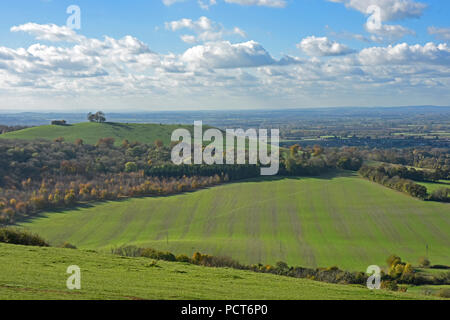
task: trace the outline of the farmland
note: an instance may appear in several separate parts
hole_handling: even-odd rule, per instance
[[[169,197],[129,199],[117,202],[106,202],[80,208],[58,212],[49,212],[20,224],[46,238],[55,246],[67,241],[82,249],[96,249],[107,253],[112,247],[130,244],[188,254],[198,251],[209,254],[230,256],[244,263],[274,263],[281,260],[291,264],[311,267],[336,265],[345,269],[363,271],[371,264],[385,265],[386,257],[395,252],[405,260],[416,263],[418,258],[426,254],[426,244],[429,248],[429,257],[434,264],[449,264],[450,250],[450,212],[448,204],[421,201],[362,179],[348,172],[316,178],[277,178],[242,182]]]
[[[331,284],[287,277],[221,268],[209,268],[181,263],[174,263],[159,261],[154,265],[150,259],[142,258],[130,258],[79,250],[51,248],[25,247],[0,243],[0,264],[2,268],[0,275],[0,299],[7,299],[111,299],[118,300],[163,299],[169,300],[182,299],[274,299],[278,300],[317,299],[420,299],[433,298],[417,294],[391,292],[383,290],[371,291],[361,286]],[[73,263],[81,267],[82,290],[71,291],[66,288],[66,268]]]

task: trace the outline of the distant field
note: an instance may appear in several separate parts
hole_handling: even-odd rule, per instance
[[[427,189],[429,193],[441,188],[450,188],[450,181],[448,180],[442,180],[440,181],[435,183],[431,183],[417,182],[421,185],[425,186]]]
[[[209,268],[179,263],[158,262],[156,267],[149,264],[152,260],[144,258],[128,258],[79,250],[15,246],[0,244],[0,299],[59,299],[107,299],[122,300],[155,299],[173,300],[178,299],[262,300],[341,299],[421,299],[428,298],[419,294],[397,293],[381,290],[372,291],[360,286],[336,285],[313,281],[223,268]],[[65,272],[70,265],[78,265],[81,270],[81,290],[70,291],[66,287],[66,281],[69,275]]]
[[[405,260],[416,264],[419,257],[425,255],[425,247],[429,245],[429,256],[433,264],[450,264],[450,204],[421,201],[352,175],[334,177],[262,180],[229,184],[192,193],[160,198],[145,198],[103,203],[90,207],[45,214],[22,225],[42,235],[56,245],[68,241],[82,248],[99,249],[109,251],[111,247],[129,244],[152,247],[177,253],[191,254],[196,251],[217,255],[227,255],[246,263],[274,263],[281,260],[293,265],[308,266],[338,266],[346,269],[364,271],[371,264],[385,265],[385,258],[394,252]]]
[[[173,131],[179,128],[184,128],[192,131],[194,126],[180,125],[141,124],[104,123],[103,124],[95,123],[86,123],[88,122],[65,126],[53,126],[53,125],[34,127],[1,135],[0,138],[7,139],[21,139],[25,140],[40,139],[44,139],[53,140],[59,137],[63,137],[67,142],[73,142],[77,139],[81,139],[88,144],[95,144],[101,138],[111,137],[115,139],[116,145],[120,145],[125,138],[131,142],[140,141],[138,142],[153,144],[155,140],[159,139],[163,141],[166,145],[170,144],[171,136]]]

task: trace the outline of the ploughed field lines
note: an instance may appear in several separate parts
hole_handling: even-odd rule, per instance
[[[405,260],[415,263],[419,257],[425,255],[427,243],[429,247],[429,256],[433,264],[450,264],[450,208],[448,204],[421,201],[354,176],[339,176],[322,178],[273,179],[235,183],[191,193],[168,197],[131,199],[125,201],[101,203],[92,207],[65,211],[61,213],[47,213],[22,225],[47,238],[54,246],[67,241],[81,248],[108,250],[114,246],[129,245],[146,246],[178,253],[192,254],[196,251],[216,255],[226,255],[245,263],[274,263],[281,260],[293,265],[310,266],[334,266],[354,270],[363,270],[373,264],[384,265],[386,257],[395,252]]]

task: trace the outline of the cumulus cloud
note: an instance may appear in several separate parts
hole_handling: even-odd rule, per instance
[[[18,105],[62,105],[75,108],[81,105],[92,107],[100,104],[106,106],[144,106],[217,107],[233,105],[237,107],[252,106],[292,106],[326,104],[334,105],[337,99],[355,104],[360,103],[383,103],[379,100],[385,93],[395,97],[405,97],[419,103],[432,94],[440,99],[450,98],[450,48],[445,44],[410,45],[405,43],[391,46],[370,47],[350,55],[348,47],[325,38],[307,37],[303,47],[315,54],[307,60],[289,55],[277,60],[259,42],[251,41],[236,43],[222,40],[197,44],[181,53],[160,54],[153,52],[147,44],[132,36],[117,39],[110,37],[99,39],[85,37],[75,33],[61,34],[53,25],[34,25],[32,29],[16,26],[17,31],[29,29],[35,37],[55,43],[35,43],[26,48],[11,48],[0,45],[0,96],[2,100],[2,107]],[[195,22],[185,22],[174,24],[174,28],[185,26]],[[201,25],[206,28],[210,25],[205,20]],[[355,98],[354,90],[362,93]],[[319,59],[323,56],[330,56],[326,59]]]
[[[359,58],[362,64],[371,66],[376,65],[382,66],[387,65],[410,65],[414,63],[431,64],[450,66],[450,48],[445,44],[440,44],[428,43],[424,46],[420,45],[408,45],[407,42],[393,46],[391,45],[387,47],[375,47],[363,49],[359,54]]]
[[[311,56],[335,56],[346,55],[354,52],[355,51],[346,46],[342,44],[335,42],[330,41],[327,37],[319,37],[311,36],[303,39],[297,46],[297,47],[302,50],[307,54]]]
[[[409,18],[420,18],[427,6],[426,4],[410,0],[327,0],[331,2],[342,3],[347,7],[361,12],[369,17],[364,26],[367,32],[371,34],[368,38],[362,35],[355,35],[354,38],[359,38],[363,41],[374,42],[391,42],[396,41],[408,35],[415,35],[414,31],[400,25],[393,25],[385,24],[386,21],[390,21],[401,20]]]
[[[235,35],[242,37],[246,37],[246,33],[238,27],[235,27],[231,30],[227,30],[221,25],[213,21],[208,18],[204,16],[195,21],[191,19],[186,18],[175,21],[167,22],[165,23],[166,29],[173,31],[178,31],[183,29],[187,29],[193,31],[196,35],[192,35],[185,34],[180,37],[184,42],[194,44],[192,43],[200,42],[215,41],[222,40],[226,36],[231,36]]]
[[[343,3],[346,7],[354,9],[359,11],[364,14],[366,14],[368,9],[371,5],[375,5],[381,8],[381,17],[382,21],[389,21],[402,20],[408,18],[417,18],[422,16],[425,9],[426,9],[427,5],[423,3],[410,0],[329,0],[327,1],[338,3]]]
[[[232,44],[227,41],[212,43],[196,46],[189,49],[182,55],[181,59],[186,62],[195,66],[200,66],[208,68],[239,68],[254,67],[273,64],[276,62],[266,50],[258,43],[254,41],[250,41],[243,43]]]
[[[417,35],[414,31],[404,27],[400,25],[390,25],[382,24],[377,28],[370,24],[365,25],[367,31],[373,35],[370,38],[371,41],[375,42],[394,41],[402,38],[408,35]]]

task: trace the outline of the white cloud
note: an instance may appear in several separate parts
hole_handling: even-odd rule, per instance
[[[282,8],[286,7],[287,3],[285,0],[225,0],[225,2],[230,3],[238,4],[248,6],[262,6],[278,8]]]
[[[373,35],[369,38],[374,42],[394,41],[402,38],[407,35],[417,35],[414,31],[404,27],[400,25],[391,25],[383,24],[378,28],[376,28],[370,24],[365,25],[367,31]]]
[[[254,41],[250,41],[243,43],[232,44],[227,41],[222,41],[223,42],[210,43],[193,47],[189,49],[182,55],[181,60],[190,64],[207,68],[239,68],[254,67],[273,64],[276,62],[266,50],[258,43]]]
[[[247,6],[261,6],[277,8],[284,8],[287,4],[286,0],[223,0],[227,3],[236,4]],[[197,0],[197,2],[202,9],[207,10],[212,6],[217,4],[217,0]],[[185,0],[162,0],[163,4],[167,6],[170,6],[176,3],[187,1]]]
[[[207,10],[212,6],[217,4],[217,1],[215,0],[198,0],[198,3],[201,8],[205,10]]]
[[[102,39],[88,38],[75,33],[63,35],[50,25],[33,25],[33,34],[39,38],[57,42],[53,44],[34,43],[27,48],[10,48],[0,45],[0,97],[2,101],[0,108],[23,106],[41,108],[51,106],[75,110],[80,106],[91,108],[101,105],[107,109],[128,107],[145,108],[168,106],[175,107],[289,107],[346,104],[391,104],[398,99],[399,104],[418,103],[438,103],[450,100],[450,50],[447,44],[436,44],[416,45],[402,44],[367,48],[358,53],[347,55],[340,55],[351,49],[327,39],[309,37],[305,47],[315,56],[308,60],[291,56],[275,59],[260,43],[253,41],[234,43],[227,41],[208,42],[196,45],[179,54],[159,54],[152,51],[147,44],[132,36],[115,39],[107,36]],[[200,23],[200,28],[209,29],[210,23]],[[25,26],[17,26],[15,30],[26,30]],[[322,60],[317,57],[325,55],[332,57]],[[191,25],[192,21],[180,25]]]
[[[450,28],[444,28],[430,27],[428,28],[428,32],[430,35],[434,35],[436,38],[446,40],[450,40]]]
[[[327,37],[319,37],[311,36],[303,39],[297,46],[297,47],[302,50],[307,54],[311,56],[336,56],[349,54],[354,52],[353,50],[346,46],[342,44],[335,42],[330,41]]]
[[[186,0],[162,0],[163,4],[167,6],[170,6],[178,2],[182,2]]]
[[[408,45],[407,42],[393,46],[391,45],[387,47],[375,47],[363,49],[359,54],[359,60],[364,65],[374,66],[397,65],[406,65],[411,66],[418,63],[432,65],[443,65],[448,67],[450,64],[450,48],[445,44],[440,44],[428,43],[424,46],[420,45]]]
[[[237,27],[235,27],[231,30],[227,30],[221,25],[213,21],[208,18],[203,16],[196,21],[186,18],[175,21],[168,22],[167,21],[165,25],[167,29],[175,32],[183,29],[187,29],[193,31],[196,35],[182,35],[181,38],[184,42],[192,44],[198,42],[202,42],[217,41],[221,40],[226,36],[237,36],[245,38],[246,34],[244,31]]]
[[[421,17],[423,13],[427,6],[426,4],[412,0],[327,0],[331,2],[342,3],[347,7],[354,9],[359,11],[364,14],[366,14],[367,10],[371,5],[375,5],[381,8],[381,17],[382,21],[391,21],[400,20],[408,18],[416,18]]]
[[[85,38],[79,35],[75,31],[65,26],[58,26],[53,24],[41,25],[34,23],[28,23],[19,26],[15,26],[11,28],[11,32],[23,32],[27,33],[36,37],[36,39],[54,42],[78,42]]]

